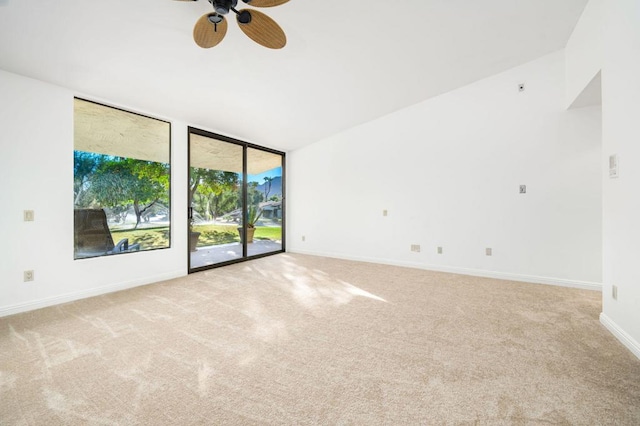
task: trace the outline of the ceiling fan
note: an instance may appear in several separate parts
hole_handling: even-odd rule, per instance
[[[219,44],[225,36],[228,28],[226,16],[230,11],[236,14],[236,19],[241,30],[250,38],[257,43],[268,48],[277,49],[283,48],[286,44],[286,36],[283,30],[275,21],[265,14],[257,10],[251,9],[236,10],[238,0],[206,0],[214,7],[214,12],[203,15],[196,23],[193,30],[193,37],[197,45],[203,48],[210,48]],[[271,7],[283,4],[290,0],[241,0],[246,4],[256,7]],[[197,0],[176,0],[180,1],[199,1]]]

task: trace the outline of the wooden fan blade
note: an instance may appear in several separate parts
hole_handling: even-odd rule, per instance
[[[227,21],[222,15],[218,15],[215,13],[209,13],[202,16],[196,23],[193,30],[193,38],[197,45],[203,48],[210,48],[215,46],[220,43],[226,34],[228,26]],[[209,16],[217,16],[221,16],[222,20],[220,23],[214,24],[209,21]]]
[[[250,13],[251,18],[249,23],[243,23],[239,21],[241,14],[237,15],[240,29],[250,38],[257,43],[262,45],[268,48],[277,49],[283,48],[286,44],[286,35],[280,26],[272,19],[263,13],[256,10],[243,9],[239,12],[242,14]]]
[[[278,6],[282,4],[286,3],[290,0],[243,0],[243,2],[255,7],[269,7]]]

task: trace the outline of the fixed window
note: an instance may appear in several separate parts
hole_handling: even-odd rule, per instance
[[[166,248],[170,247],[170,123],[161,120],[76,98],[74,105],[74,258],[78,259]]]

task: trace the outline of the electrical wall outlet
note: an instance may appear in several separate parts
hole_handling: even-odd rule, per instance
[[[442,254],[443,252],[443,248],[441,247],[437,247],[437,252],[438,254]]]
[[[486,248],[485,251],[486,256],[492,256],[492,248]]]
[[[617,300],[618,296],[618,289],[616,285],[613,285],[612,288],[612,298],[615,300]]]
[[[521,194],[525,194],[526,192],[526,185],[520,185],[519,188],[519,193]]]
[[[412,245],[411,246],[411,251],[414,252],[420,252],[420,245],[414,245],[416,244]]]
[[[32,270],[27,270],[23,272],[24,282],[34,281],[34,271]]]
[[[388,212],[385,208],[382,212],[382,215],[386,217],[388,214]]]
[[[34,211],[32,210],[24,210],[23,215],[24,221],[34,221],[35,217]]]

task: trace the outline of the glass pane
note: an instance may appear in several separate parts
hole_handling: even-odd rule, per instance
[[[248,205],[247,212],[248,228],[247,243],[248,256],[278,251],[282,250],[283,189],[282,180],[282,155],[249,148],[247,152],[247,195]]]
[[[74,258],[76,259],[164,248],[170,247],[170,123],[79,99],[74,99]]]
[[[243,146],[191,133],[190,138],[190,198],[191,208],[190,231],[190,268],[200,268],[244,257],[238,229],[242,223],[242,190]]]

